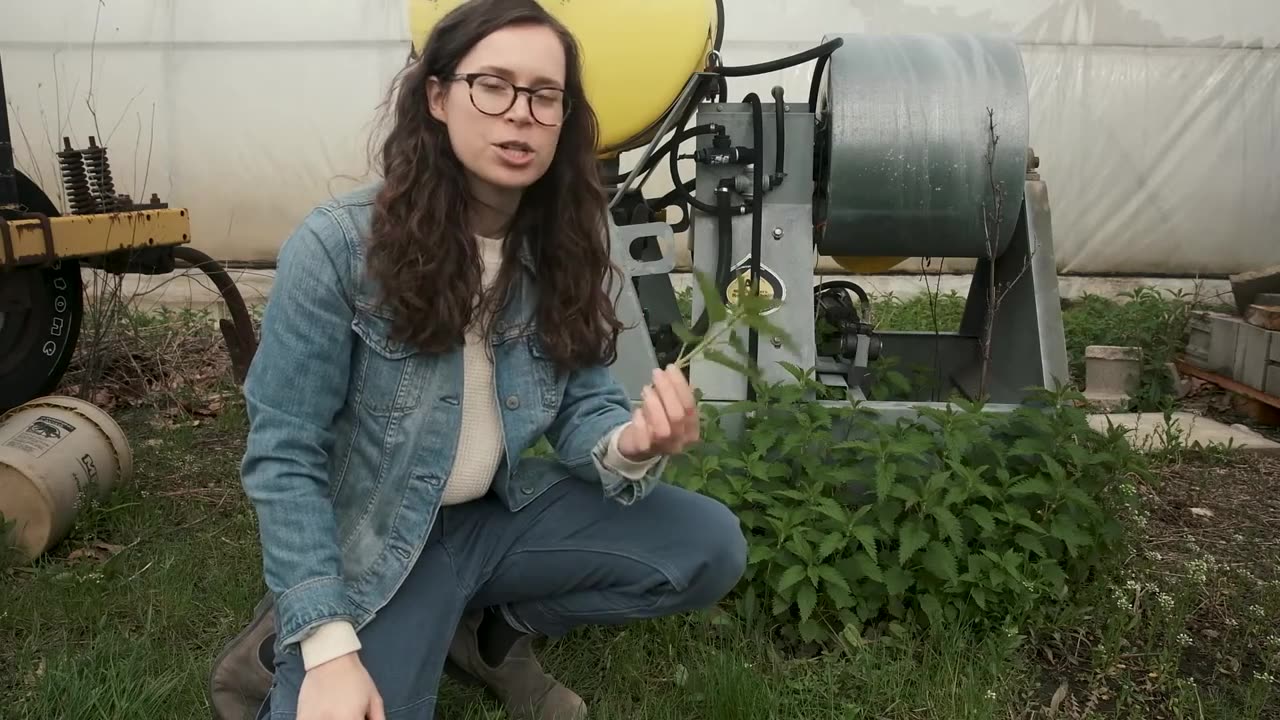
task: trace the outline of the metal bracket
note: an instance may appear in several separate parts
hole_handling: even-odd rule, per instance
[[[674,233],[670,225],[664,222],[651,222],[640,224],[613,226],[613,261],[622,267],[629,277],[668,274],[674,271],[675,265],[674,252],[657,260],[637,260],[632,256],[631,247],[636,240],[653,237],[659,241],[666,240],[674,242]]]

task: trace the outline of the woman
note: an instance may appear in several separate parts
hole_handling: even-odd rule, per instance
[[[242,481],[258,513],[268,594],[255,624],[220,659],[213,684],[225,698],[260,648],[253,638],[274,629],[273,678],[259,717],[340,720],[431,718],[445,662],[460,675],[484,683],[504,702],[511,718],[585,718],[585,702],[542,670],[530,647],[537,636],[559,636],[584,623],[614,624],[712,606],[737,583],[746,562],[746,545],[735,515],[711,499],[658,482],[667,458],[698,438],[698,416],[690,388],[677,369],[656,370],[637,410],[609,373],[619,328],[605,283],[609,269],[606,200],[596,167],[597,122],[584,94],[578,52],[571,35],[532,0],[473,0],[445,17],[398,81],[378,185],[315,209],[283,246],[256,357],[245,385],[250,428]],[[522,457],[543,436],[555,448],[556,460]]]

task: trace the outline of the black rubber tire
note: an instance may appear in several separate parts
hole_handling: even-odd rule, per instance
[[[31,307],[19,313],[8,313],[0,333],[0,347],[4,347],[0,362],[0,413],[36,398],[51,393],[57,389],[75,353],[84,314],[83,291],[80,263],[75,260],[65,260],[48,267],[32,267],[0,272],[0,283],[26,284]],[[58,216],[57,209],[36,184],[18,172],[19,198],[28,210]]]

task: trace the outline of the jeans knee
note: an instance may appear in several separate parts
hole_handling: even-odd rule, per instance
[[[702,498],[703,506],[699,522],[694,525],[688,547],[688,555],[693,571],[689,580],[686,602],[695,607],[709,607],[717,603],[732,591],[745,573],[748,554],[748,546],[739,518],[725,505],[709,498]]]

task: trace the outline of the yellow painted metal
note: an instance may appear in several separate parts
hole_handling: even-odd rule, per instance
[[[692,75],[704,69],[713,45],[718,20],[715,0],[543,0],[544,7],[573,33],[582,49],[585,91],[599,119],[601,132],[600,153],[610,155],[645,144]],[[407,0],[411,35],[415,52],[420,51],[435,23],[464,0]]]
[[[182,208],[131,211],[103,214],[66,216],[49,218],[54,258],[48,257],[44,233],[39,220],[0,221],[8,226],[12,257],[5,243],[0,243],[0,267],[41,262],[50,259],[90,257],[121,250],[180,245],[189,241],[191,232],[188,211]]]
[[[853,273],[860,274],[876,274],[888,271],[907,259],[906,257],[854,256],[833,256],[833,260],[843,268]]]

